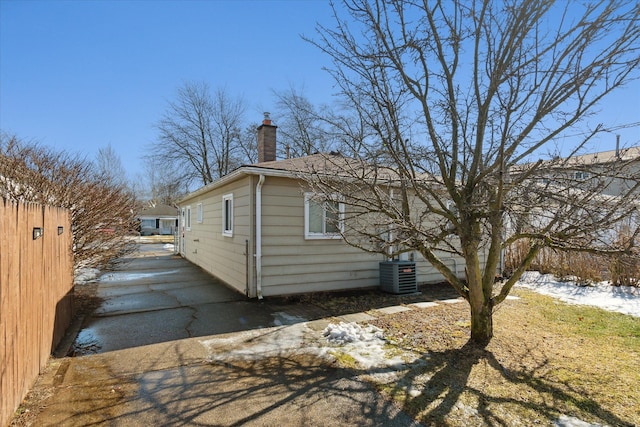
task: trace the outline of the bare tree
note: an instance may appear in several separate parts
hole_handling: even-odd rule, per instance
[[[292,86],[285,92],[274,92],[276,97],[280,120],[278,120],[279,149],[287,148],[291,157],[300,157],[313,154],[317,152],[327,152],[334,148],[327,126],[327,117],[323,115],[321,111],[309,101],[302,90],[298,90]]]
[[[237,163],[241,164],[255,164],[258,160],[257,133],[258,123],[247,125],[242,133],[239,154],[240,159]]]
[[[144,167],[145,172],[144,181],[147,187],[143,199],[147,202],[153,205],[158,204],[163,204],[171,206],[175,205],[179,199],[187,193],[188,189],[176,174],[176,170],[172,169],[163,169],[159,163],[157,158],[149,158]]]
[[[537,160],[551,143],[576,130],[604,97],[638,75],[640,60],[640,4],[633,1],[574,2],[458,1],[345,0],[342,8],[334,7],[335,27],[318,26],[318,40],[309,40],[333,59],[331,72],[353,114],[333,122],[356,157],[351,160],[326,157],[332,173],[312,170],[306,179],[312,188],[330,198],[338,192],[347,209],[342,236],[352,245],[392,257],[403,251],[416,250],[439,271],[471,307],[471,341],[485,345],[493,335],[492,314],[542,248],[607,252],[630,251],[638,236],[637,222],[627,221],[637,210],[639,191],[638,169],[630,168],[624,159],[613,160],[587,184],[561,172],[571,160]],[[504,285],[493,288],[503,248],[517,242],[527,242],[527,250]],[[603,127],[579,131],[583,135],[565,157],[574,158]],[[443,259],[452,252],[465,258],[465,279],[461,279]],[[611,198],[600,194],[616,178],[631,183],[620,195]],[[609,231],[624,222],[635,225],[624,242],[608,237]],[[350,21],[340,16],[341,12],[350,15]]]
[[[234,157],[238,148],[244,112],[244,101],[240,98],[235,99],[229,96],[225,89],[219,89],[212,95],[207,84],[203,82],[190,82],[178,88],[176,99],[169,102],[163,117],[156,125],[159,133],[157,142],[153,146],[153,157],[156,163],[164,169],[173,169],[183,185],[194,183],[205,185],[226,174],[237,166]]]
[[[28,143],[2,133],[0,143],[0,191],[6,199],[18,201],[28,201],[70,209],[72,226],[74,263],[75,268],[87,266],[103,266],[134,247],[128,238],[136,228],[135,211],[135,197],[124,187],[105,181],[103,175],[97,172],[93,163],[79,156],[53,150],[34,143]]]
[[[116,152],[110,144],[105,147],[99,149],[96,158],[96,162],[97,174],[102,177],[103,180],[114,186],[127,187],[129,183],[128,184],[127,174],[122,164],[120,156]]]

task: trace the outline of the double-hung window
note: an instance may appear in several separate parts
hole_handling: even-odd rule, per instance
[[[233,237],[233,194],[227,194],[222,197],[222,233],[224,236]]]
[[[344,212],[344,204],[340,202],[340,198],[337,195],[329,197],[312,193],[305,193],[304,207],[305,221],[305,239],[339,239],[343,230]]]
[[[202,203],[198,203],[197,208],[197,223],[202,223],[203,221],[203,205]]]

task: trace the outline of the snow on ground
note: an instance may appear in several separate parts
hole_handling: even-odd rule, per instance
[[[304,322],[306,319],[298,316],[290,315],[284,312],[277,312],[272,314],[274,318],[274,322],[273,322],[275,326],[292,325]]]
[[[285,355],[298,352],[317,354],[321,357],[322,353],[320,348],[304,344],[304,337],[308,330],[306,323],[300,323],[292,325],[244,331],[220,337],[215,337],[200,341],[207,351],[208,355],[206,360],[210,362],[240,360],[259,360],[264,358]]]
[[[74,280],[74,285],[81,285],[89,283],[94,282],[100,274],[100,269],[84,267],[79,269],[75,271]]]
[[[567,303],[593,306],[638,317],[640,317],[640,288],[625,286],[612,286],[605,282],[589,286],[579,286],[572,282],[561,282],[552,275],[547,274],[543,275],[537,272],[525,272],[516,286],[532,290],[539,293],[551,296]]]
[[[384,338],[382,330],[372,325],[362,326],[354,322],[347,323],[341,322],[338,324],[330,324],[324,329],[323,334],[329,344],[340,346],[340,352],[347,354],[351,357],[365,370],[377,368],[392,368],[396,370],[406,368],[404,360],[398,356],[390,356],[385,349],[386,340]]]
[[[554,427],[599,427],[603,426],[599,424],[594,424],[583,421],[577,418],[565,415],[561,415],[554,423]]]
[[[110,272],[100,276],[99,281],[102,282],[115,282],[136,280],[154,277],[157,276],[170,274],[174,274],[179,272],[179,270],[172,270],[168,271],[164,271],[146,273],[120,272]]]
[[[175,250],[175,246],[176,245],[167,243],[168,244],[164,244],[163,247],[164,250],[174,252]]]
[[[327,339],[328,342],[338,344],[343,344],[361,342],[375,342],[378,340],[383,340],[382,329],[370,325],[363,327],[356,323],[353,322],[349,323],[341,322],[337,325],[333,324],[329,324],[323,332],[323,336]]]

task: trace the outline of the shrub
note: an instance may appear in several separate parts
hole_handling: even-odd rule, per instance
[[[3,133],[0,137],[0,192],[4,198],[16,201],[28,201],[70,209],[72,226],[74,263],[75,268],[86,266],[100,267],[132,249],[131,241],[125,238],[135,230],[135,197],[131,191],[122,184],[116,184],[102,177],[93,163],[76,155],[58,151],[32,143],[26,143]]]

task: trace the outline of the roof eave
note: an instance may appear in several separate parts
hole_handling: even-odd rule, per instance
[[[177,202],[181,204],[203,194],[224,186],[244,176],[255,175],[262,175],[276,177],[294,178],[295,174],[291,171],[278,169],[267,168],[256,166],[242,166],[229,174],[222,177],[217,180],[198,189],[188,194]]]

